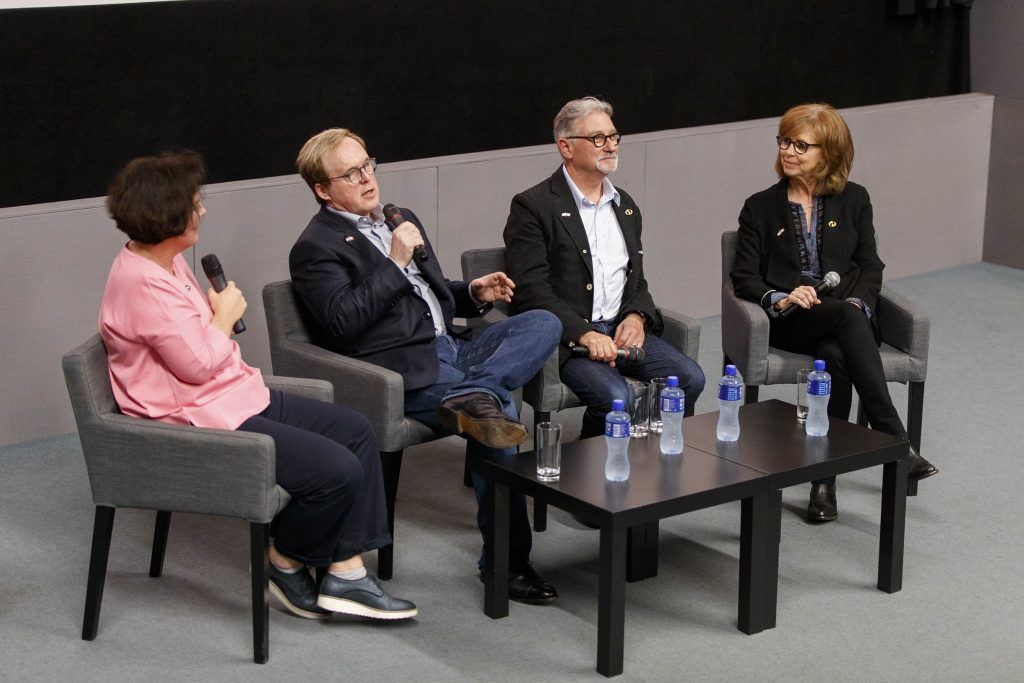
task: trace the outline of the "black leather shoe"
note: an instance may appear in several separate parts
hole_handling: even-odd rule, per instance
[[[304,567],[298,572],[289,574],[280,570],[270,561],[269,584],[270,592],[292,613],[304,618],[315,619],[323,619],[328,617],[330,613],[317,605],[317,589],[314,581],[308,570]]]
[[[327,572],[321,584],[319,597],[317,603],[320,607],[335,612],[378,619],[393,620],[410,618],[416,616],[418,611],[414,603],[390,595],[382,587],[377,578],[369,575],[357,580],[345,580]]]
[[[488,447],[498,449],[514,447],[526,441],[528,437],[528,432],[523,424],[509,418],[503,413],[497,400],[488,394],[480,392],[476,392],[446,399],[435,409],[443,427],[454,434],[466,434]]]
[[[836,484],[812,483],[807,515],[808,521],[814,523],[821,523],[833,521],[838,517],[836,498]]]
[[[925,459],[911,446],[908,462],[908,480],[920,480],[934,475],[938,473],[938,469]]]
[[[525,604],[536,605],[547,604],[553,602],[557,596],[557,591],[553,586],[542,579],[533,568],[532,563],[528,563],[509,572],[509,599]],[[484,581],[484,572],[481,568],[479,580]]]

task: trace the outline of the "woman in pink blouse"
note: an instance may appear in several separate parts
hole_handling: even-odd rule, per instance
[[[337,612],[383,619],[404,619],[418,614],[414,603],[390,596],[364,568],[361,554],[390,543],[378,449],[371,424],[354,410],[267,389],[259,370],[244,364],[231,330],[246,310],[246,300],[232,281],[222,292],[203,291],[181,253],[195,246],[204,210],[198,194],[206,174],[200,157],[191,151],[134,159],[116,176],[109,189],[106,207],[117,225],[130,239],[114,260],[105,289],[99,317],[100,332],[108,353],[111,380],[117,402],[124,414],[199,427],[260,432],[275,438],[277,481],[293,498],[278,516],[277,534],[269,551],[271,591],[291,612],[306,618],[323,618]],[[307,567],[329,568],[318,590]]]

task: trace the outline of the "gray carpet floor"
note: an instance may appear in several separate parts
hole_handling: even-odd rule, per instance
[[[880,467],[839,478],[840,520],[820,527],[803,522],[807,486],[784,491],[777,628],[752,637],[736,630],[740,506],[726,505],[662,521],[660,573],[656,578],[627,586],[625,672],[621,680],[767,681],[1024,680],[1024,506],[1020,492],[1024,471],[1024,349],[1024,272],[983,263],[890,283],[929,312],[933,323],[923,430],[923,453],[941,469],[908,503],[903,591],[890,596],[875,589],[881,474]],[[124,509],[117,514],[98,638],[92,643],[80,639],[93,510],[87,478],[76,436],[66,435],[0,449],[0,678],[6,680],[465,680],[599,680],[595,672],[598,535],[552,509],[548,531],[535,536],[534,564],[561,592],[556,604],[541,607],[512,604],[509,618],[493,621],[484,616],[475,562],[480,546],[471,491],[461,486],[463,448],[455,437],[407,451],[399,494],[394,593],[417,601],[421,616],[409,622],[388,624],[342,619],[320,624],[295,618],[272,607],[269,664],[252,664],[247,525],[240,521],[189,515],[174,516],[163,578],[147,577],[154,513]],[[716,317],[703,320],[700,361],[710,381],[720,373],[720,323]],[[793,385],[762,389],[762,398],[792,399]],[[570,434],[578,429],[578,410],[558,415]],[[893,400],[905,415],[906,388],[892,384]],[[711,390],[698,403],[698,413],[716,409]]]

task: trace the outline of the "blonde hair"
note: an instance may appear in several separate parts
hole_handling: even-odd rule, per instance
[[[817,181],[816,192],[820,194],[838,194],[844,190],[849,176],[854,156],[854,147],[849,129],[846,123],[833,106],[823,103],[808,103],[793,107],[786,112],[780,120],[778,135],[794,139],[804,131],[814,134],[821,153],[821,159],[811,176]],[[775,170],[780,179],[784,176],[781,157],[776,157]]]
[[[300,151],[296,160],[296,165],[300,175],[310,188],[318,202],[323,204],[324,200],[315,192],[315,185],[329,183],[329,174],[324,162],[324,158],[341,144],[344,139],[350,138],[357,142],[366,150],[366,144],[360,136],[345,128],[330,128],[319,133],[306,141]]]

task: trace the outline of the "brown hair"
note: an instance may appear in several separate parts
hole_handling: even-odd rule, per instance
[[[345,138],[351,138],[357,142],[366,150],[366,145],[363,139],[348,129],[342,128],[333,128],[322,131],[305,142],[296,159],[296,165],[300,175],[310,188],[318,202],[324,203],[313,187],[317,184],[326,184],[330,178],[324,163],[324,157],[339,146]]]
[[[816,192],[820,194],[838,194],[844,190],[848,179],[854,156],[854,147],[848,126],[838,112],[830,105],[822,103],[809,103],[796,106],[788,110],[780,120],[778,132],[780,136],[795,138],[804,131],[813,133],[822,155],[820,163],[813,173],[813,178],[817,181]],[[775,163],[775,171],[780,179],[784,176],[781,160],[778,156]]]
[[[118,228],[127,234],[131,239],[144,244],[156,244],[183,233],[196,209],[195,197],[207,177],[201,155],[192,151],[164,152],[154,156],[133,159],[115,176],[108,189],[106,205],[109,214]]]

